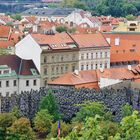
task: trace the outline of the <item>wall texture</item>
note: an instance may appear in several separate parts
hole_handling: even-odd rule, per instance
[[[111,111],[114,117],[114,120],[119,121],[121,118],[121,107],[128,102],[129,104],[133,106],[133,108],[140,110],[140,91],[138,90],[133,90],[129,88],[115,89],[106,89],[98,91],[87,89],[83,89],[77,90],[73,88],[63,87],[60,88],[58,87],[53,88],[53,90],[56,98],[60,106],[60,112],[65,115],[64,116],[64,120],[68,120],[74,116],[74,115],[79,109],[80,108],[75,105],[82,103],[86,101],[97,101],[105,103],[105,104],[110,112]],[[32,90],[29,92],[23,92],[22,94],[18,95],[12,95],[11,97],[5,96],[7,97],[1,97],[1,112],[9,112],[14,106],[18,106],[20,108],[22,116],[25,116],[31,119],[33,118],[38,109],[39,103],[42,97],[46,96],[48,93],[48,88],[42,88],[38,91],[34,91]]]

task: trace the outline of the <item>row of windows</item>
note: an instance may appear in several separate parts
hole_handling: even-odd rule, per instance
[[[93,69],[104,68],[108,68],[108,64],[106,63],[102,64],[104,63],[99,63],[101,64],[94,64],[88,65],[90,64],[83,65],[82,63],[81,68],[81,70],[88,70]]]
[[[53,66],[51,68],[51,73],[52,75],[57,74],[62,74],[66,72],[68,72],[69,68],[67,64],[66,66],[55,66],[57,67]],[[71,71],[74,71],[76,69],[76,65],[74,63],[71,67]],[[46,68],[44,68],[44,75],[47,75],[48,73],[48,69]]]
[[[10,81],[7,80],[5,83],[6,88],[7,87],[10,87]],[[13,86],[16,87],[17,85],[17,80],[13,80]],[[26,81],[25,85],[28,86],[30,86],[30,84],[29,80],[26,80]],[[36,86],[37,85],[37,81],[35,80],[33,80],[33,86]],[[2,87],[2,81],[0,81],[0,87]]]
[[[57,62],[70,61],[76,60],[76,55],[74,54],[70,55],[61,55],[51,56],[51,57],[50,61],[53,62]],[[45,56],[43,61],[44,63],[48,63],[49,62],[49,58],[46,56]]]
[[[81,60],[88,59],[101,58],[105,58],[109,57],[109,52],[97,52],[95,53],[85,53],[81,54]]]

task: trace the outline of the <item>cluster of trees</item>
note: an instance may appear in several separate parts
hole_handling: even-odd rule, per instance
[[[62,5],[64,7],[73,7],[92,11],[93,15],[110,15],[118,17],[124,16],[123,17],[128,15],[130,14],[135,15],[139,15],[140,13],[140,1],[138,0],[130,0],[132,1],[128,0],[63,0]]]
[[[16,106],[11,113],[4,113],[0,114],[0,139],[5,140],[31,140],[43,138],[53,140],[91,140],[89,139],[96,140],[132,140],[130,139],[139,140],[140,138],[140,116],[138,112],[133,110],[132,107],[127,104],[122,107],[122,114],[123,118],[121,122],[117,122],[113,121],[113,117],[111,113],[107,111],[107,109],[104,104],[97,102],[87,102],[83,104],[79,105],[80,109],[73,118],[73,119],[68,122],[63,121],[63,114],[59,114],[59,107],[51,90],[47,96],[42,99],[40,103],[39,110],[36,114],[33,120],[30,120],[21,116],[20,117],[20,112]],[[58,137],[57,128],[58,130],[58,120],[61,120],[61,133],[59,139]]]

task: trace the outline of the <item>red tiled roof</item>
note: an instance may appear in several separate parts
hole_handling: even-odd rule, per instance
[[[140,34],[134,33],[106,33],[104,34],[105,38],[110,38],[111,54],[111,62],[113,62],[118,61],[116,62],[123,60],[129,60],[127,61],[138,59],[136,60],[140,61],[139,52],[140,54]],[[120,40],[120,41],[119,45],[115,45],[115,38],[119,38]]]
[[[105,46],[109,46],[109,45],[106,40],[101,33],[95,33],[93,34],[75,34],[71,35],[74,39],[79,45],[80,48],[91,47],[96,47]]]
[[[32,60],[23,60],[17,56],[15,55],[0,55],[0,65],[5,65],[9,66],[13,71],[14,69],[16,73],[22,75],[26,75],[24,76],[29,75],[33,75],[31,71],[31,69],[35,69],[38,75],[39,73],[35,65]]]
[[[0,38],[8,38],[10,33],[11,27],[9,26],[0,25]]]
[[[104,69],[103,73],[102,71],[101,73],[100,70],[93,70],[83,71],[79,71],[79,74],[77,75],[73,73],[69,73],[65,74],[58,78],[53,81],[49,81],[48,84],[51,85],[68,85],[75,86],[76,88],[77,84],[79,88],[83,87],[88,88],[88,87],[92,87],[92,84],[95,86],[93,87],[98,89],[98,83],[100,80],[100,78],[118,79],[121,80],[132,80],[132,78],[135,82],[135,80],[140,82],[140,73],[136,70],[137,68],[140,72],[140,66],[135,66],[137,67],[133,67],[132,70],[128,70],[127,68],[118,68]],[[135,73],[133,72],[134,70],[136,71]]]
[[[70,45],[66,45],[71,43],[75,44],[75,43],[71,37],[66,33],[65,32],[63,33],[57,33],[53,35],[38,34],[32,34],[32,37],[36,40],[38,44],[43,45],[49,45],[51,49],[57,50],[58,49],[68,49],[72,48],[68,46]],[[62,44],[64,44],[67,46],[62,46]],[[52,46],[52,45],[57,45],[53,47]]]

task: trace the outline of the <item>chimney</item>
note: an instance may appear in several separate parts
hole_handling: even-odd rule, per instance
[[[128,65],[128,70],[131,71],[132,70],[132,66],[130,65]]]
[[[119,38],[115,38],[115,46],[119,46],[120,44],[120,38],[118,37]]]
[[[104,70],[105,69],[101,68],[99,69],[102,74],[104,71]]]
[[[79,75],[79,71],[77,70],[75,70],[74,73],[75,75]]]

